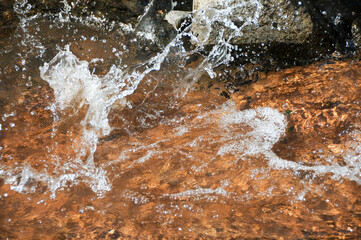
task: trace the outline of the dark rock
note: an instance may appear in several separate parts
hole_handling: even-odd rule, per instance
[[[79,16],[87,16],[94,15],[98,17],[104,17],[112,21],[118,21],[126,23],[135,23],[139,15],[143,14],[145,8],[149,2],[149,0],[136,0],[132,1],[128,0],[93,0],[85,1],[67,0],[67,4],[71,7],[70,13]],[[47,13],[58,13],[64,9],[64,4],[56,0],[29,0],[28,3],[32,5],[32,9],[26,13],[30,15],[34,14],[38,12]]]
[[[8,33],[16,28],[16,25],[18,21],[18,18],[13,8],[13,6],[14,2],[12,1],[0,0],[0,36],[2,36],[8,34]]]
[[[341,51],[349,50],[353,50],[354,45],[353,42],[352,28],[352,24],[357,17],[361,14],[361,1],[351,0],[314,0],[310,1],[300,0],[305,5],[308,12],[312,16],[313,22],[316,24],[316,28],[320,31],[319,35],[322,36],[320,40],[325,44],[331,43],[332,47],[336,50]],[[292,0],[296,5],[297,0]]]
[[[135,29],[138,34],[143,35],[146,39],[150,40],[161,48],[165,46],[175,37],[177,33],[173,26],[169,22],[165,20],[166,13],[171,10],[172,6],[171,1],[154,1],[148,8],[146,13],[142,17],[137,24]]]
[[[176,5],[173,10],[188,11],[192,11],[193,9],[193,0],[179,0],[177,1],[173,1],[177,4]]]

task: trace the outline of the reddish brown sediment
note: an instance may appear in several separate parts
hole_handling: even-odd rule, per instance
[[[336,169],[350,169],[357,168],[358,145],[360,145],[360,125],[361,63],[350,60],[340,60],[287,69],[260,75],[256,83],[239,87],[239,91],[232,94],[230,100],[220,95],[225,87],[220,83],[205,88],[211,80],[204,76],[186,96],[178,99],[176,107],[166,107],[173,92],[169,86],[176,76],[170,75],[164,85],[157,87],[142,85],[134,94],[127,98],[133,104],[133,109],[116,107],[110,112],[109,119],[114,131],[100,139],[94,158],[95,165],[106,170],[112,188],[100,198],[83,182],[56,192],[56,199],[51,199],[47,183],[29,179],[25,186],[29,189],[34,186],[35,192],[26,194],[13,191],[4,180],[0,180],[0,234],[3,238],[28,239],[58,239],[191,238],[221,238],[300,239],[307,238],[326,239],[358,239],[361,235],[361,205],[360,184],[350,178],[361,179],[361,175],[339,176],[331,172],[317,172],[315,166],[330,166]],[[62,113],[62,120],[54,124],[52,112],[43,108],[53,101],[52,90],[46,84],[40,88],[36,86],[25,91],[14,109],[16,116],[10,116],[2,122],[1,141],[2,166],[13,168],[26,163],[36,170],[54,173],[58,164],[63,164],[76,154],[76,144],[80,142],[81,129],[79,125],[85,110],[74,113],[69,109]],[[284,161],[296,163],[305,169],[274,168],[265,154],[242,155],[234,153],[218,154],[220,147],[231,143],[236,134],[246,134],[251,128],[245,123],[229,127],[229,132],[219,127],[219,123],[229,113],[220,106],[233,102],[239,111],[261,107],[271,107],[283,114],[288,123],[282,138],[270,149]],[[146,118],[147,114],[154,114],[163,110],[159,118]],[[160,78],[163,74],[155,72],[147,78]],[[155,89],[152,94],[146,95],[143,89]],[[59,157],[55,159],[49,155],[49,149],[43,146],[49,146],[52,154]],[[58,131],[52,136],[54,126]]]

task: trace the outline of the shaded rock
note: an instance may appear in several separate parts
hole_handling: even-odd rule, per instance
[[[93,15],[97,17],[103,17],[111,21],[119,21],[125,23],[136,23],[138,18],[144,14],[149,4],[152,4],[152,8],[159,10],[168,11],[172,9],[179,10],[183,10],[192,11],[192,0],[174,1],[169,0],[165,1],[157,0],[153,1],[147,0],[77,0],[29,0],[19,3],[23,7],[31,6],[31,9],[26,10],[26,14],[30,16],[40,12],[43,13],[59,13],[69,6],[70,8],[70,13],[77,16],[89,16]],[[0,11],[3,12],[2,5],[7,5],[12,7],[14,4],[14,0],[8,1],[2,0],[0,3]]]
[[[175,6],[174,6],[173,10],[186,11],[192,11],[193,9],[193,0],[179,0],[177,1],[173,1]]]
[[[142,19],[136,27],[136,32],[157,45],[161,47],[165,46],[175,37],[177,33],[173,26],[165,20],[162,14],[156,14],[150,13]]]
[[[353,50],[354,48],[352,29],[352,24],[357,17],[361,14],[361,1],[347,0],[317,0],[307,1],[301,0],[307,11],[311,16],[314,23],[319,32],[322,37],[321,42],[332,42],[331,48],[340,51],[349,50]],[[297,0],[290,0],[296,4]]]
[[[159,47],[164,47],[175,37],[177,33],[174,27],[165,19],[166,13],[172,9],[172,3],[169,1],[155,1],[150,3],[147,7],[146,11],[141,17],[138,21],[137,26],[136,24],[135,30],[138,35],[141,35],[147,39],[150,40]]]
[[[18,21],[17,15],[16,14],[13,8],[13,1],[10,1],[0,0],[0,36],[3,35],[7,34],[7,33],[15,28]]]
[[[34,14],[38,12],[49,13],[57,13],[63,10],[66,5],[70,6],[70,13],[79,16],[88,16],[93,15],[99,17],[104,17],[112,21],[118,21],[126,23],[135,23],[139,15],[143,14],[144,9],[149,2],[149,0],[135,0],[137,1],[122,0],[118,1],[114,0],[102,0],[96,1],[94,0],[84,1],[69,0],[58,3],[60,2],[56,0],[29,0],[28,3],[32,6],[32,10],[28,12],[29,15]]]

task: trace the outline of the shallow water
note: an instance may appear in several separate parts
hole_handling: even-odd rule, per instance
[[[99,26],[72,19],[37,16],[33,19],[23,19],[12,35],[2,39],[0,85],[1,106],[0,134],[0,237],[6,239],[67,239],[168,238],[253,238],[270,239],[331,238],[354,239],[361,236],[361,179],[359,107],[361,88],[361,64],[356,60],[331,60],[301,67],[294,67],[266,74],[262,72],[257,73],[258,82],[230,89],[229,82],[219,79],[229,79],[240,70],[209,61],[224,53],[215,51],[212,56],[205,56],[196,51],[185,51],[176,39],[167,47],[157,51],[151,49],[127,26]]]

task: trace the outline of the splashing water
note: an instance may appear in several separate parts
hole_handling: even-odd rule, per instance
[[[132,219],[146,225],[157,223],[167,226],[185,227],[184,219],[202,222],[199,216],[211,209],[218,214],[208,218],[209,224],[226,222],[234,230],[233,222],[245,222],[238,210],[239,205],[254,218],[261,214],[252,210],[247,204],[258,207],[265,202],[299,202],[305,206],[300,214],[307,215],[315,198],[329,197],[328,188],[342,193],[343,189],[353,184],[361,185],[360,142],[357,117],[348,120],[354,129],[340,130],[336,139],[321,145],[320,150],[324,155],[318,159],[302,146],[306,156],[299,154],[291,158],[289,152],[295,151],[292,144],[303,144],[302,131],[307,132],[309,122],[298,124],[297,120],[309,117],[304,111],[304,105],[312,101],[307,98],[317,92],[312,90],[313,82],[307,82],[308,73],[289,81],[305,78],[307,93],[299,97],[300,106],[294,103],[293,115],[286,106],[289,100],[281,91],[275,98],[273,93],[288,86],[286,81],[278,84],[265,82],[244,87],[227,100],[218,93],[224,89],[214,79],[230,73],[220,67],[234,63],[234,51],[238,50],[235,40],[245,37],[244,30],[259,27],[265,6],[264,1],[216,1],[209,5],[198,1],[190,25],[178,28],[175,37],[167,40],[165,46],[159,43],[154,26],[142,27],[152,14],[155,1],[151,1],[134,26],[120,23],[107,23],[105,18],[90,16],[82,18],[71,15],[72,6],[63,0],[64,8],[58,13],[37,14],[27,17],[33,8],[27,0],[18,0],[13,7],[21,20],[12,40],[14,51],[7,52],[12,70],[0,74],[22,79],[14,102],[7,105],[1,117],[0,175],[9,189],[33,197],[42,203],[49,192],[53,202],[63,198],[82,198],[87,205],[81,206],[74,212],[92,211],[102,221],[107,222],[104,216],[113,211],[125,219]],[[323,107],[334,104],[322,102],[319,116],[331,119],[346,119],[339,109]],[[352,89],[360,83],[356,82],[339,90]],[[224,218],[220,217],[227,208],[232,209]],[[215,224],[211,228],[223,233]],[[320,124],[311,131],[319,131]],[[263,212],[272,211],[262,207]],[[131,231],[128,226],[123,232]],[[208,86],[202,89],[202,82]],[[195,230],[188,226],[188,232]],[[22,47],[16,48],[18,42]],[[264,235],[271,238],[275,235]]]
[[[81,60],[72,53],[69,45],[65,45],[64,50],[60,50],[52,60],[40,68],[40,75],[54,91],[55,103],[49,109],[53,109],[55,121],[60,121],[71,111],[76,112],[86,110],[84,116],[76,123],[81,125],[80,139],[74,141],[80,141],[75,147],[76,156],[63,166],[57,166],[58,171],[63,171],[62,175],[54,178],[46,173],[37,174],[27,164],[21,173],[21,181],[17,183],[14,176],[6,182],[15,186],[12,188],[20,192],[24,190],[25,183],[30,177],[47,182],[53,194],[67,182],[74,182],[78,179],[85,178],[84,182],[89,180],[93,190],[101,195],[105,191],[109,191],[111,186],[106,176],[106,171],[94,164],[94,158],[100,138],[109,135],[112,129],[109,123],[109,114],[116,102],[121,102],[136,91],[143,79],[152,72],[161,69],[161,65],[170,60],[175,61],[177,66],[184,68],[181,62],[193,54],[199,53],[211,41],[213,25],[220,22],[224,25],[217,38],[217,43],[209,53],[194,69],[185,71],[185,76],[176,89],[178,96],[184,97],[192,86],[196,83],[206,71],[213,79],[216,75],[213,68],[230,62],[234,59],[230,53],[236,47],[231,43],[234,38],[242,36],[242,28],[249,26],[257,26],[264,7],[260,1],[246,1],[239,3],[228,1],[215,4],[211,7],[200,4],[196,6],[192,24],[176,36],[167,46],[154,56],[140,63],[127,68],[122,67],[121,62],[117,65],[112,65],[108,73],[101,77],[91,72],[88,61]],[[223,126],[222,131],[229,132],[227,125],[241,124],[237,120],[243,122],[252,122],[251,128],[259,130],[240,134],[241,138],[248,136],[241,144],[237,136],[221,138],[220,141],[229,143],[219,148],[217,155],[235,154],[241,159],[243,155],[261,154],[270,159],[269,165],[279,169],[310,170],[324,174],[330,172],[337,176],[347,176],[351,179],[359,182],[357,170],[351,170],[346,167],[322,166],[312,167],[306,167],[277,158],[271,149],[284,133],[286,127],[285,120],[279,117],[277,111],[267,108],[254,111],[235,112],[223,120]],[[40,18],[39,13],[33,17],[24,17],[33,7],[25,0],[16,2],[14,9],[21,17],[20,27],[28,40],[22,45],[27,46],[29,42],[33,43],[31,49],[43,49],[37,54],[41,57],[45,53],[45,48],[42,43],[29,33],[28,29],[34,19]],[[64,9],[56,15],[59,23],[68,23],[72,21],[79,21],[83,24],[89,24],[89,19],[80,19],[70,15],[71,6],[64,0]],[[196,48],[187,52],[183,46],[182,37],[187,37],[195,43]],[[247,19],[237,19],[244,24],[237,26],[232,18],[237,11],[243,12]],[[151,1],[148,5],[144,14],[139,18],[139,22],[143,21],[155,2]],[[255,114],[259,114],[270,122],[266,124],[255,119]],[[122,26],[122,31],[131,32],[135,29]],[[275,136],[267,130],[281,129]],[[231,29],[233,34],[223,35],[225,29]],[[229,108],[223,111],[233,112]],[[73,166],[69,172],[69,164]],[[152,35],[152,40],[157,39]],[[172,53],[177,53],[176,58]],[[54,126],[55,135],[57,130]]]

